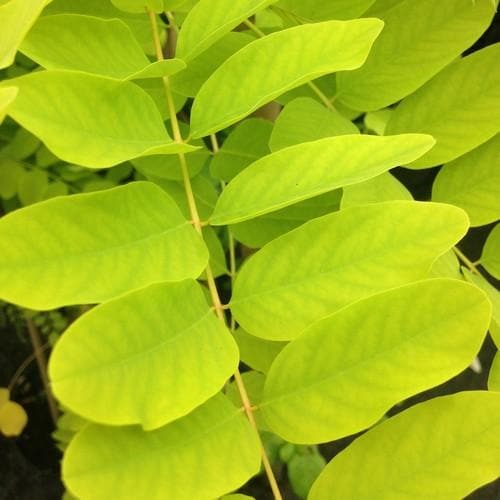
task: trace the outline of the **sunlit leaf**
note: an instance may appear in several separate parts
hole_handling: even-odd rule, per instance
[[[431,498],[436,499],[463,498],[480,486],[496,479],[498,475],[500,440],[500,394],[491,392],[471,391],[436,398],[417,405],[384,422],[367,432],[334,458],[326,467],[314,485],[309,496],[309,500],[329,500],[333,497],[342,498],[371,499],[376,492],[377,498],[392,499],[412,499]]]
[[[54,154],[65,161],[93,168],[109,167],[136,157],[154,154],[168,154],[195,149],[191,146],[174,143],[168,135],[159,113],[150,97],[135,84],[77,72],[56,70],[33,73],[10,81],[19,87],[19,93],[8,112],[17,122],[41,139]]]
[[[431,148],[434,144],[432,137],[425,135],[405,135],[389,137],[383,137],[363,135],[345,135],[301,144],[280,150],[255,162],[236,177],[221,194],[210,221],[212,225],[232,224],[250,219],[344,186],[358,183],[376,176],[394,167],[419,157]]]
[[[392,104],[411,94],[474,43],[490,25],[495,9],[490,0],[455,0],[451,2],[430,0],[404,0],[380,16],[385,24],[383,31],[376,41],[364,65],[355,71],[339,73],[337,81],[337,96],[342,102],[355,109],[374,111]]]
[[[371,46],[383,27],[383,23],[376,19],[358,19],[351,21],[333,21],[299,26],[274,33],[250,43],[228,59],[217,69],[201,88],[195,100],[192,111],[192,132],[194,137],[201,137],[222,129],[234,123],[286,91],[297,87],[311,80],[336,71],[353,69],[363,65]],[[227,99],[226,95],[231,95],[231,99]],[[300,57],[295,56],[300,50]]]
[[[392,115],[386,130],[387,134],[414,132],[431,134],[437,141],[436,146],[428,153],[421,158],[410,164],[410,168],[425,168],[448,162],[470,151],[493,137],[500,129],[500,67],[497,63],[500,58],[500,42],[486,47],[448,66],[414,93],[403,100]]]
[[[162,281],[178,281],[188,278],[196,278],[205,267],[208,257],[205,245],[194,229],[183,217],[171,199],[159,188],[151,183],[138,182],[100,192],[55,198],[11,213],[0,219],[0,252],[3,256],[0,271],[0,298],[33,309],[52,309],[64,305],[102,302],[131,290]]]
[[[166,76],[178,72],[187,66],[181,59],[173,59],[151,63],[129,28],[121,19],[108,19],[76,14],[59,14],[42,17],[29,32],[20,49],[23,53],[42,66],[48,69],[61,69],[76,70],[124,80],[128,79]]]
[[[488,380],[488,389],[491,391],[495,391],[500,392],[500,355],[498,351],[493,359],[492,364],[490,368]]]
[[[260,448],[257,436],[241,411],[233,406],[225,397],[220,395],[213,398],[190,414],[172,423],[153,431],[145,432],[136,426],[110,427],[91,425],[83,429],[70,444],[64,456],[62,467],[63,480],[72,493],[81,498],[89,497],[99,500],[114,498],[156,498],[161,491],[161,497],[179,500],[210,500],[238,488],[259,471],[260,462]]]
[[[272,340],[285,340],[294,338],[311,323],[334,312],[347,304],[386,289],[424,278],[433,261],[462,238],[468,227],[466,214],[460,209],[447,205],[401,201],[354,207],[313,220],[269,243],[249,259],[237,276],[230,305],[237,322],[251,334]]]
[[[18,91],[18,87],[5,87],[0,89],[0,124],[1,124],[7,112],[8,108],[12,102],[16,98]]]
[[[375,0],[337,0],[333,1],[315,0],[279,0],[277,6],[293,13],[308,21],[322,21],[332,19],[338,19],[343,20],[356,18],[362,14],[373,4]]]
[[[494,138],[463,156],[445,165],[438,174],[434,182],[432,192],[432,199],[435,201],[453,204],[462,208],[467,212],[471,221],[471,226],[481,226],[500,219],[500,198],[498,190],[500,183],[500,134],[497,134]],[[500,245],[496,253],[500,255]]]
[[[497,224],[490,233],[484,245],[481,257],[481,264],[488,272],[490,274],[497,279],[500,279],[500,224]],[[497,200],[498,198],[498,188],[497,190]]]
[[[457,280],[437,279],[423,281],[384,292],[354,303],[333,315],[313,324],[281,351],[273,363],[266,379],[263,401],[259,406],[267,423],[273,431],[288,441],[307,444],[331,441],[355,433],[376,423],[394,404],[422,391],[446,381],[466,368],[480,349],[490,321],[491,307],[485,294],[472,285]]]

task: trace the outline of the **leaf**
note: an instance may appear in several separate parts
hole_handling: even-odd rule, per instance
[[[193,137],[201,137],[225,128],[241,119],[281,94],[316,78],[336,71],[353,69],[363,65],[372,44],[382,29],[383,23],[376,19],[358,19],[351,21],[333,21],[299,26],[274,33],[250,43],[228,59],[217,69],[201,88],[193,104],[191,125]],[[300,57],[295,57],[298,50],[302,51]],[[226,99],[227,94],[232,96],[231,100]],[[274,71],[267,71],[272,67]]]
[[[335,19],[343,20],[356,18],[360,16],[373,4],[375,0],[338,0],[325,2],[324,0],[282,0],[276,5],[303,18],[304,20],[314,22]]]
[[[362,135],[349,135],[323,139],[286,148],[263,158],[254,163],[232,181],[220,196],[210,221],[214,225],[232,224],[256,217],[341,187],[357,183],[374,177],[391,168],[419,157],[433,146],[435,140],[425,135],[406,135],[390,137],[382,137]]]
[[[10,400],[10,391],[6,388],[0,388],[0,433],[7,437],[12,437],[19,436],[26,426],[28,419],[26,412],[22,406],[15,402]]]
[[[363,120],[365,126],[368,131],[372,131],[377,135],[384,135],[386,128],[388,122],[393,112],[392,108],[383,109],[366,113]]]
[[[207,49],[234,28],[260,10],[275,2],[277,0],[240,0],[236,2],[229,0],[199,0],[188,14],[182,25],[178,40],[176,52],[177,56],[186,61],[190,60]]]
[[[14,61],[15,55],[23,39],[43,9],[52,0],[31,0],[27,3],[26,0],[10,0],[0,6],[0,18],[2,22],[0,33],[0,69],[10,66]]]
[[[15,161],[7,159],[0,159],[0,197],[6,200],[13,198],[17,194],[19,181],[25,175],[25,171],[21,164]]]
[[[491,23],[495,10],[490,0],[456,0],[452,2],[437,2],[433,0],[404,0],[380,16],[385,24],[384,30],[375,43],[364,65],[354,71],[338,73],[337,77],[338,99],[346,105],[355,109],[371,111],[386,107],[398,101],[415,91],[468,48],[484,33]]]
[[[481,258],[481,264],[488,272],[492,276],[497,279],[500,279],[500,224],[497,224],[490,233],[483,248]]]
[[[252,248],[260,248],[272,240],[298,227],[307,221],[339,210],[342,194],[342,190],[338,189],[295,204],[277,211],[243,222],[229,226],[235,239]]]
[[[190,61],[187,69],[172,76],[170,80],[172,88],[177,92],[188,97],[193,97],[196,95],[203,84],[218,67],[233,54],[252,41],[254,38],[246,33],[238,32],[230,32],[225,35],[213,45]]]
[[[461,280],[464,279],[460,271],[460,264],[454,251],[453,250],[449,250],[435,260],[428,274],[428,278],[449,278]]]
[[[431,498],[435,499],[464,498],[475,489],[497,478],[500,448],[500,394],[483,391],[469,391],[432,399],[417,405],[382,423],[361,436],[329,463],[313,486],[308,500],[327,500],[334,498],[372,499],[375,491],[378,498],[391,499]]]
[[[310,98],[296,98],[286,105],[279,115],[275,123],[269,142],[270,149],[274,152],[283,148],[301,143],[334,136],[359,133],[358,128],[352,123],[335,110],[326,109],[323,105]]]
[[[296,443],[320,443],[335,440],[358,432],[376,423],[396,403],[448,380],[459,373],[471,363],[480,348],[490,321],[491,307],[485,294],[472,285],[456,280],[436,279],[422,281],[380,293],[351,304],[335,314],[313,324],[281,351],[271,367],[266,380],[263,399],[259,407],[270,429],[286,440]]]
[[[239,348],[241,361],[253,369],[265,374],[269,371],[270,366],[276,357],[286,344],[285,342],[278,342],[262,339],[249,334],[239,327],[233,334]]]
[[[113,425],[141,424],[145,430],[152,430],[185,415],[217,393],[236,370],[239,361],[237,347],[229,332],[209,307],[199,284],[190,279],[179,283],[160,283],[125,295],[94,308],[71,325],[58,342],[50,358],[49,375],[54,393],[63,405],[81,416],[98,423]]]
[[[500,218],[500,199],[497,188],[500,183],[500,158],[498,154],[500,147],[500,133],[474,150],[443,166],[435,179],[432,190],[432,199],[439,202],[450,203],[464,209],[468,214],[471,221],[471,226],[479,226],[494,222]]]
[[[409,165],[410,168],[426,168],[448,162],[470,151],[488,140],[500,131],[500,68],[497,63],[500,57],[500,42],[482,49],[448,66],[413,94],[404,99],[392,115],[386,130],[387,134],[414,132],[431,134],[438,142],[431,152]]]
[[[162,497],[180,500],[209,500],[238,488],[260,469],[260,445],[256,434],[241,411],[237,409],[222,395],[218,395],[190,414],[157,430],[146,432],[135,426],[119,427],[109,427],[90,425],[83,429],[70,444],[64,456],[62,467],[63,481],[75,496],[99,500],[109,498],[156,498],[160,492]]]
[[[462,268],[462,272],[466,281],[475,285],[486,293],[492,305],[492,315],[490,327],[490,333],[497,347],[500,347],[500,294],[496,288],[492,285],[481,275],[470,272],[468,269]]]
[[[225,181],[229,181],[256,160],[270,153],[268,145],[270,135],[273,128],[272,123],[266,120],[255,118],[251,118],[244,121],[235,128],[229,135],[218,152],[214,156],[210,165],[210,171],[212,176]]]
[[[214,277],[218,277],[229,273],[226,264],[226,258],[224,249],[221,242],[213,227],[207,226],[202,228],[203,237],[210,255],[210,266]],[[206,275],[204,275],[202,279],[206,279]]]
[[[38,138],[37,138],[24,128],[18,128],[10,141],[0,151],[0,159],[5,158],[13,160],[24,160],[28,158],[36,152],[41,144]]]
[[[490,368],[488,380],[488,389],[491,391],[495,391],[500,392],[500,355],[498,351],[497,351],[493,359],[492,364]]]
[[[48,177],[46,172],[41,170],[26,171],[19,180],[17,194],[23,206],[27,206],[38,202],[42,200],[48,187]]]
[[[341,204],[341,208],[343,209],[358,205],[396,200],[411,200],[413,199],[411,194],[404,185],[388,172],[385,172],[369,180],[350,186],[346,186],[343,190],[343,194]]]
[[[458,208],[446,205],[401,201],[395,201],[351,208],[315,219],[269,243],[249,259],[237,276],[230,305],[237,322],[249,333],[270,340],[286,340],[294,338],[305,328],[315,321],[331,314],[350,303],[378,292],[423,278],[434,260],[462,238],[468,227],[466,214]]]
[[[34,26],[24,41],[20,50],[31,59],[47,69],[75,70],[123,80],[129,79],[167,76],[186,68],[185,63],[179,59],[171,59],[151,64],[128,26],[121,19],[108,19],[76,14],[59,14],[42,17]]]
[[[117,8],[126,12],[135,13],[139,13],[143,14],[146,8],[150,9],[156,12],[160,13],[164,11],[164,0],[111,0],[111,3]]]
[[[8,87],[0,88],[0,124],[1,124],[6,114],[9,107],[16,97],[18,93],[18,88],[12,86]]]
[[[300,454],[294,455],[287,465],[288,477],[293,490],[300,498],[306,499],[312,485],[326,465],[325,459],[317,452],[316,453]]]
[[[166,132],[161,117],[152,100],[145,92],[130,82],[122,82],[107,78],[75,72],[55,70],[32,73],[10,81],[19,87],[19,95],[9,108],[9,114],[20,124],[41,139],[54,154],[65,161],[93,168],[111,167],[124,161],[142,156],[157,154],[170,154],[196,149],[191,146],[174,143]]]
[[[192,226],[184,219],[171,198],[155,185],[145,182],[133,183],[100,192],[55,198],[11,213],[0,219],[0,248],[3,264],[0,268],[0,296],[3,300],[32,309],[50,309],[73,304],[90,304],[105,301],[129,291],[162,281],[178,281],[188,278],[196,278],[205,267],[208,259],[207,251],[201,239]]]

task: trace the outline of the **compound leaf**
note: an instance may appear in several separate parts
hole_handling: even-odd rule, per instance
[[[29,32],[20,49],[23,53],[39,64],[47,69],[59,69],[76,70],[123,80],[128,79],[166,76],[179,71],[187,66],[181,59],[173,59],[151,63],[128,26],[121,19],[108,19],[76,14],[58,14],[42,17]]]
[[[309,98],[297,98],[288,103],[280,113],[275,122],[269,142],[270,149],[274,152],[283,148],[302,143],[339,135],[358,134],[359,132],[358,128],[351,122],[334,109],[330,110],[313,99]]]
[[[229,0],[200,0],[191,10],[184,21],[179,35],[176,53],[178,57],[186,61],[192,59],[205,50],[242,22],[260,10],[275,2],[277,0],[240,0],[236,2]]]
[[[395,201],[355,207],[312,220],[269,243],[249,259],[236,278],[233,296],[230,305],[237,322],[249,333],[272,340],[287,340],[295,337],[310,324],[363,297],[425,277],[433,261],[462,238],[468,227],[467,216],[461,209],[447,205],[402,201]]]
[[[376,176],[394,167],[419,157],[431,148],[434,144],[433,138],[426,135],[406,135],[387,137],[360,135],[345,135],[301,144],[280,150],[255,162],[236,177],[221,194],[210,221],[212,225],[234,224],[271,212],[341,187],[358,183]]]
[[[157,498],[160,493],[163,498],[182,500],[210,500],[236,489],[260,470],[260,447],[257,435],[242,412],[231,404],[224,396],[218,395],[188,415],[156,430],[145,432],[136,426],[109,427],[97,425],[86,426],[70,443],[63,459],[62,472],[64,482],[72,493],[78,497],[102,500],[113,498]]]
[[[439,499],[464,498],[475,489],[497,478],[500,455],[500,394],[486,391],[469,391],[432,399],[417,405],[378,425],[359,438],[330,462],[312,487],[309,500],[329,500],[333,497],[344,498],[369,499],[375,497],[394,500],[402,498],[412,499],[429,498]]]
[[[497,192],[500,181],[500,134],[497,134],[494,138],[461,157],[443,166],[435,179],[432,190],[432,197],[433,201],[448,203],[458,206],[468,213],[472,226],[479,226],[494,222],[500,218],[500,197]],[[500,255],[500,246],[496,251]]]
[[[352,108],[361,110],[372,111],[388,106],[411,94],[474,43],[489,26],[495,11],[495,7],[490,0],[456,0],[452,2],[437,2],[433,0],[404,0],[381,16],[385,24],[383,31],[376,41],[364,65],[357,70],[339,73],[337,77],[337,96],[343,103]]]
[[[436,146],[427,154],[410,164],[409,168],[426,168],[448,162],[470,151],[488,140],[500,131],[500,67],[497,63],[500,58],[500,42],[480,50],[448,66],[413,94],[404,99],[391,116],[386,130],[387,134],[414,132],[431,134],[437,141]]]
[[[208,254],[202,239],[180,213],[173,200],[156,185],[146,182],[136,182],[100,192],[55,198],[10,213],[0,220],[0,248],[3,264],[0,268],[0,298],[31,309],[51,309],[65,305],[98,303],[146,285],[162,281],[177,281],[198,276],[207,264]]]
[[[192,133],[194,137],[205,136],[231,125],[281,94],[316,78],[336,71],[354,69],[362,65],[367,56],[372,44],[382,29],[383,23],[377,19],[358,19],[350,21],[333,21],[299,26],[274,33],[250,43],[225,61],[202,86],[194,102],[192,110]],[[231,95],[231,99],[227,99],[227,95]]]
[[[145,430],[154,429],[185,415],[217,393],[236,369],[239,361],[237,346],[229,332],[209,307],[199,284],[190,279],[179,283],[160,283],[125,295],[94,308],[72,324],[57,343],[50,359],[49,374],[54,394],[65,407],[92,421],[112,425],[141,424]]]
[[[446,279],[437,279],[418,282],[369,297],[350,305],[333,315],[313,324],[281,351],[273,363],[266,379],[263,399],[259,406],[270,429],[286,440],[297,443],[317,443],[331,441],[360,431],[375,423],[397,402],[444,382],[460,372],[470,364],[480,348],[490,322],[491,306],[485,294],[477,288],[462,281]]]
[[[54,154],[65,161],[93,168],[109,167],[137,157],[155,154],[169,154],[196,149],[192,146],[174,143],[168,135],[158,110],[153,101],[144,91],[134,84],[94,75],[62,70],[34,72],[6,83],[19,86],[19,94],[8,110],[9,114],[24,127],[41,139]]]

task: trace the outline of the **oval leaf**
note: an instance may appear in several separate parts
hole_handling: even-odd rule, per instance
[[[497,224],[489,234],[482,251],[481,260],[481,264],[488,272],[490,274],[498,280],[500,280],[500,224]],[[498,191],[497,193],[497,201],[498,199]]]
[[[153,101],[142,89],[132,83],[76,72],[56,70],[32,73],[8,82],[19,87],[19,94],[8,110],[9,114],[20,124],[41,139],[54,154],[65,161],[93,168],[110,167],[127,160],[151,154],[169,154],[196,149],[188,145],[175,143],[168,135],[158,110]]]
[[[466,214],[460,209],[446,205],[399,201],[350,208],[315,219],[269,243],[249,259],[236,278],[231,309],[238,323],[249,333],[272,340],[291,340],[313,322],[331,314],[350,303],[388,288],[392,288],[425,277],[433,261],[463,237],[468,227]]]
[[[500,392],[500,354],[498,350],[493,359],[492,364],[490,368],[488,380],[488,389],[491,391],[495,391]]]
[[[54,394],[65,407],[92,421],[112,425],[141,424],[145,430],[155,429],[186,414],[216,394],[237,368],[239,359],[237,346],[229,332],[211,310],[199,285],[194,281],[187,280],[179,283],[156,284],[97,306],[72,324],[56,345],[50,360],[49,373]]]
[[[402,99],[416,90],[473,44],[489,26],[496,10],[492,0],[455,0],[451,2],[437,2],[433,0],[403,0],[380,17],[385,23],[384,30],[376,41],[365,64],[360,68],[354,71],[339,73],[337,80],[337,96],[343,103],[352,108],[367,111],[371,111],[386,107]]]
[[[223,395],[213,398],[190,414],[157,430],[146,432],[135,426],[113,427],[90,425],[83,429],[69,445],[64,457],[62,467],[63,480],[72,493],[79,498],[91,498],[98,500],[113,498],[159,498],[182,500],[211,500],[238,488],[260,469],[260,445],[256,434],[241,411],[233,406]]]
[[[152,283],[163,281],[177,281],[198,276],[207,264],[208,254],[203,241],[190,224],[183,218],[174,201],[157,186],[146,182],[137,182],[100,192],[55,198],[11,213],[0,219],[0,251],[2,258],[0,269],[0,298],[31,309],[51,309],[65,305],[98,303]]]
[[[297,443],[318,443],[330,441],[358,432],[375,423],[397,402],[444,382],[468,367],[480,348],[490,321],[491,307],[485,294],[472,285],[457,280],[438,279],[419,282],[378,294],[352,304],[333,315],[315,323],[282,350],[273,363],[267,377],[262,401],[259,407],[272,431],[289,441]]]
[[[459,61],[452,63],[413,94],[403,100],[392,115],[387,126],[386,133],[393,134],[413,132],[431,134],[437,141],[436,146],[428,153],[421,158],[410,164],[410,168],[426,168],[448,162],[464,154],[485,142],[500,131],[500,55],[500,42],[480,50]]]
[[[351,21],[335,21],[299,26],[274,33],[249,44],[225,61],[212,75],[201,88],[194,102],[192,113],[192,133],[194,137],[205,136],[231,125],[281,94],[316,78],[336,71],[354,69],[362,65],[366,58],[373,42],[382,29],[383,23],[376,19],[359,19]],[[296,55],[300,49],[300,58]],[[231,99],[227,99],[227,95],[231,95]],[[272,66],[275,70],[269,71]]]
[[[232,181],[223,192],[218,201],[210,221],[214,225],[235,224],[280,209],[298,202],[344,186],[354,184],[376,176],[394,167],[419,157],[431,148],[434,144],[433,138],[425,135],[405,135],[389,137],[362,135],[349,135],[323,139],[290,147],[267,156],[255,162]]]
[[[190,11],[183,23],[178,40],[176,52],[177,56],[187,61],[193,58],[205,50],[248,18],[260,10],[275,2],[277,0],[239,0],[235,2],[231,0],[200,0]]]
[[[5,87],[0,89],[0,124],[1,124],[7,112],[8,108],[13,101],[16,97],[18,93],[18,87]]]
[[[293,13],[308,21],[322,21],[332,19],[337,19],[341,20],[352,19],[358,17],[362,14],[373,4],[375,0],[336,0],[332,1],[316,0],[280,0],[277,6]]]
[[[419,404],[380,424],[359,438],[330,462],[314,484],[308,500],[329,500],[333,498],[345,498],[368,499],[374,497],[388,499],[414,499],[429,498],[438,499],[465,498],[474,490],[498,477],[500,456],[500,394],[477,391],[470,391],[437,398]]]
[[[76,70],[119,79],[143,78],[170,75],[186,67],[185,63],[177,58],[151,64],[128,26],[121,19],[104,19],[96,17],[74,14],[60,14],[42,17],[30,31],[23,43],[20,50],[31,59],[47,69],[61,69]]]
[[[433,201],[448,203],[458,206],[467,212],[471,221],[471,226],[479,226],[494,222],[500,218],[500,197],[498,191],[500,184],[500,134],[497,134],[494,138],[463,156],[443,166],[435,179],[432,189],[432,197]]]

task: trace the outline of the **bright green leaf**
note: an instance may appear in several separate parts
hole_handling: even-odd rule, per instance
[[[252,248],[259,248],[274,239],[298,227],[307,221],[339,210],[342,194],[342,190],[338,189],[284,208],[280,210],[243,222],[229,226],[234,237],[243,244]]]
[[[397,288],[363,299],[312,325],[281,351],[271,367],[266,380],[263,400],[259,407],[272,431],[289,441],[302,444],[326,442],[356,433],[376,423],[396,403],[448,380],[469,366],[480,348],[490,321],[491,307],[485,294],[470,284],[458,280],[437,279],[423,281]]]
[[[383,137],[363,135],[348,135],[324,139],[289,147],[262,158],[254,163],[234,179],[223,192],[218,201],[210,222],[214,225],[232,224],[250,219],[279,209],[338,188],[358,183],[376,176],[394,167],[419,157],[431,148],[434,144],[432,137],[424,135],[405,135],[389,137]]]
[[[490,0],[478,0],[474,3],[469,0],[440,1],[432,0],[404,0],[381,16],[385,24],[384,30],[375,42],[366,62],[362,67],[354,71],[340,73],[337,78],[338,98],[345,104],[355,109],[373,111],[395,103],[416,90],[469,47],[478,39],[491,23],[495,10]]]
[[[386,134],[414,132],[431,134],[437,141],[436,146],[422,158],[412,163],[409,168],[426,168],[448,162],[470,151],[488,140],[500,131],[500,55],[500,42],[486,47],[448,66],[413,94],[404,99],[392,115],[387,127]]]
[[[413,199],[411,194],[404,185],[388,172],[386,172],[373,178],[358,184],[347,186],[343,189],[343,194],[341,204],[342,209],[357,205],[387,201],[398,200],[411,200]]]
[[[0,271],[0,298],[33,309],[52,309],[63,305],[97,303],[110,299],[131,290],[162,281],[177,281],[198,276],[206,265],[208,257],[205,246],[193,227],[184,219],[171,198],[155,185],[145,182],[137,182],[105,191],[55,198],[11,213],[0,219],[0,252],[2,256]]]
[[[205,51],[190,61],[187,69],[175,75],[171,79],[171,84],[173,89],[179,93],[188,97],[194,97],[197,93],[203,84],[218,67],[233,54],[252,41],[254,38],[245,33],[239,32],[230,32]]]
[[[463,156],[443,166],[434,182],[432,192],[432,200],[440,202],[449,203],[458,206],[467,212],[471,221],[471,226],[481,226],[500,219],[500,198],[498,188],[500,184],[500,134],[497,134],[494,138]],[[500,255],[500,246],[496,252]]]
[[[279,115],[275,123],[269,142],[270,149],[274,152],[289,146],[334,136],[352,134],[356,134],[360,132],[355,125],[344,117],[337,111],[328,109],[318,102],[310,98],[297,98],[286,105]]]
[[[332,1],[318,0],[282,0],[276,5],[299,16],[305,20],[314,22],[335,19],[341,20],[352,19],[359,17],[373,4],[375,0],[336,0]]]
[[[460,271],[460,264],[454,251],[453,250],[449,250],[435,260],[428,274],[428,278],[451,278],[460,280],[464,279]]]
[[[225,252],[221,242],[214,228],[207,226],[202,228],[203,237],[210,256],[210,266],[214,277],[218,277],[228,273],[226,262]]]
[[[312,485],[326,465],[325,459],[317,452],[315,453],[299,454],[295,454],[287,464],[288,477],[293,490],[300,498],[306,499]]]
[[[192,59],[207,49],[225,35],[231,31],[242,22],[277,0],[240,0],[236,2],[232,0],[200,0],[191,10],[184,21],[179,35],[176,53],[178,57],[186,61]]]
[[[465,280],[475,285],[484,291],[487,295],[492,305],[492,315],[490,327],[490,333],[497,347],[500,348],[500,292],[481,275],[470,272],[467,268],[462,268],[462,272]]]
[[[113,427],[90,425],[83,429],[69,445],[64,457],[62,467],[63,480],[72,493],[79,497],[103,500],[111,498],[136,499],[165,498],[179,500],[210,500],[238,488],[259,471],[260,463],[260,445],[256,434],[241,411],[233,406],[225,397],[218,395],[190,414],[157,430],[146,432],[135,426]]]
[[[354,207],[313,220],[269,243],[249,259],[236,278],[233,296],[230,305],[237,322],[251,334],[272,340],[285,340],[294,338],[310,324],[363,297],[425,277],[433,261],[464,236],[468,226],[466,214],[460,209],[447,205],[401,201],[394,201],[371,205]]]
[[[313,486],[308,500],[329,500],[333,498],[355,498],[361,500],[377,498],[389,500],[430,498],[437,499],[465,498],[474,490],[498,477],[500,458],[500,395],[492,392],[470,391],[436,398],[417,405],[382,423],[361,436],[329,463]]]
[[[163,12],[164,8],[164,0],[111,0],[111,2],[115,7],[126,12],[135,13],[139,13],[143,14],[147,8],[159,13]]]
[[[5,87],[0,89],[0,124],[1,124],[7,112],[8,108],[13,101],[16,97],[18,93],[18,87]]]
[[[192,132],[194,137],[201,137],[222,129],[236,122],[281,94],[316,78],[336,71],[354,69],[362,65],[366,58],[372,44],[382,29],[383,23],[376,19],[358,19],[351,21],[333,21],[299,26],[274,33],[250,43],[227,60],[217,69],[201,88],[195,100],[192,111]],[[230,94],[231,100],[225,97]]]
[[[493,359],[492,364],[490,368],[488,380],[488,389],[491,391],[495,391],[500,392],[500,355],[498,351]]]
[[[1,22],[0,39],[0,69],[11,65],[14,61],[15,55],[20,44],[43,9],[51,0],[11,0],[0,6],[0,18]]]
[[[129,79],[168,76],[187,67],[181,59],[173,59],[151,63],[129,28],[122,20],[101,18],[75,14],[59,14],[43,17],[37,22],[24,41],[20,50],[34,61],[47,69],[59,69],[76,70],[123,80]]]
[[[195,149],[191,146],[174,143],[166,132],[161,117],[152,100],[145,92],[134,84],[88,74],[58,70],[32,73],[12,81],[19,87],[19,95],[9,108],[9,114],[24,127],[41,139],[54,154],[65,161],[93,168],[109,167],[136,157],[157,154],[169,154]]]
[[[239,328],[234,332],[234,336],[239,348],[241,361],[253,369],[265,374],[269,371],[270,366],[276,357],[286,344],[285,342],[277,342],[264,339],[251,335]]]
[[[366,113],[363,120],[365,126],[368,131],[372,131],[377,135],[384,135],[387,124],[393,112],[393,108],[388,108]]]
[[[40,146],[40,140],[24,128],[18,128],[10,141],[0,151],[0,159],[6,158],[13,160],[24,160],[28,158],[36,152]]]
[[[215,154],[210,166],[210,171],[213,177],[223,180],[229,181],[256,160],[270,153],[268,144],[271,132],[273,127],[272,123],[266,120],[256,118],[252,118],[242,122],[232,131],[222,145],[219,151]]]
[[[65,407],[94,422],[116,425],[141,424],[145,430],[154,429],[185,415],[217,393],[236,370],[239,361],[237,347],[229,332],[209,307],[199,284],[190,279],[179,283],[156,284],[120,297],[94,308],[71,325],[58,342],[50,358],[49,374],[54,394]]]
[[[489,274],[497,279],[500,279],[500,224],[497,224],[490,233],[484,245],[481,257],[481,265],[487,270]],[[497,190],[497,198],[498,196],[498,188]]]

